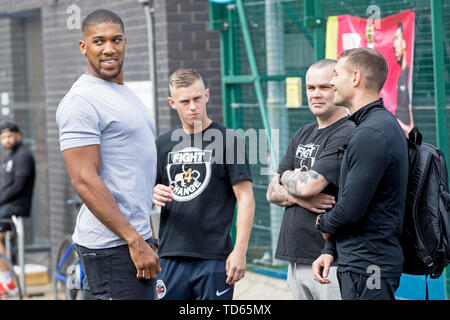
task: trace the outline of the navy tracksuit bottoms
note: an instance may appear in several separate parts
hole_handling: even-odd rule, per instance
[[[225,260],[209,260],[179,257],[171,257],[169,258],[160,258],[160,264],[162,271],[157,275],[156,292],[158,299],[169,300],[232,300],[234,288],[234,284],[230,286],[225,283],[226,279]]]

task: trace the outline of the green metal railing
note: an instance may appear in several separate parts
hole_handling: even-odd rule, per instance
[[[443,8],[441,0],[431,0],[431,14],[432,36],[433,58],[433,68],[435,107],[437,145],[444,153],[446,157],[448,166],[448,155],[447,132],[447,123],[445,105],[445,81],[443,72],[436,72],[439,70],[444,70],[444,58],[443,35],[443,26],[441,10]]]

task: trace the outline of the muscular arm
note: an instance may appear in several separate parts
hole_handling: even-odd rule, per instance
[[[155,277],[159,267],[158,257],[122,213],[111,193],[99,176],[100,166],[100,145],[89,145],[91,146],[78,147],[65,150],[62,153],[72,185],[84,203],[97,219],[129,245],[131,256],[136,266],[138,278],[144,278]]]
[[[227,284],[231,285],[243,278],[245,274],[246,264],[246,254],[251,231],[254,219],[255,203],[251,180],[243,180],[233,186],[233,191],[236,197],[237,201],[236,235],[235,245],[226,262]]]
[[[133,227],[121,212],[116,202],[111,193],[99,176],[100,164],[100,153],[99,144],[90,146],[68,149],[62,152],[63,157],[71,180],[72,186],[89,209],[99,220],[122,239],[129,243],[140,237],[140,235]]]
[[[307,171],[293,170],[288,170],[283,173],[281,180],[287,191],[291,195],[296,197],[307,198],[318,194],[330,183],[327,179],[315,171],[311,170]]]

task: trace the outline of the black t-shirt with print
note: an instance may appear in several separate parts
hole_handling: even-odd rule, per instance
[[[157,174],[156,183],[174,187],[172,202],[168,202],[161,210],[159,237],[161,242],[158,254],[162,257],[175,257],[179,256],[206,259],[226,259],[233,248],[230,231],[236,203],[236,199],[232,187],[239,182],[245,180],[251,180],[251,175],[245,150],[244,140],[233,131],[216,122],[212,122],[205,130],[197,134],[188,134],[179,126],[159,136],[156,141],[158,156]]]
[[[292,137],[287,151],[278,168],[278,173],[281,174],[285,171],[300,168],[304,171],[313,170],[325,177],[331,183],[321,192],[337,197],[337,188],[339,181],[340,167],[343,155],[343,148],[354,128],[354,123],[345,117],[325,128],[318,129],[318,123],[308,124],[299,129]],[[278,259],[293,262],[310,264],[320,255],[325,242],[321,234],[315,227],[315,222],[317,214],[297,205],[285,209],[275,257]]]

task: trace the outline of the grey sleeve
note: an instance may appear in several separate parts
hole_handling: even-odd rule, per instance
[[[56,115],[56,120],[59,130],[59,139],[61,151],[72,148],[98,144],[100,144],[101,127],[99,118],[96,109],[83,97],[75,95],[62,101],[58,108]]]

